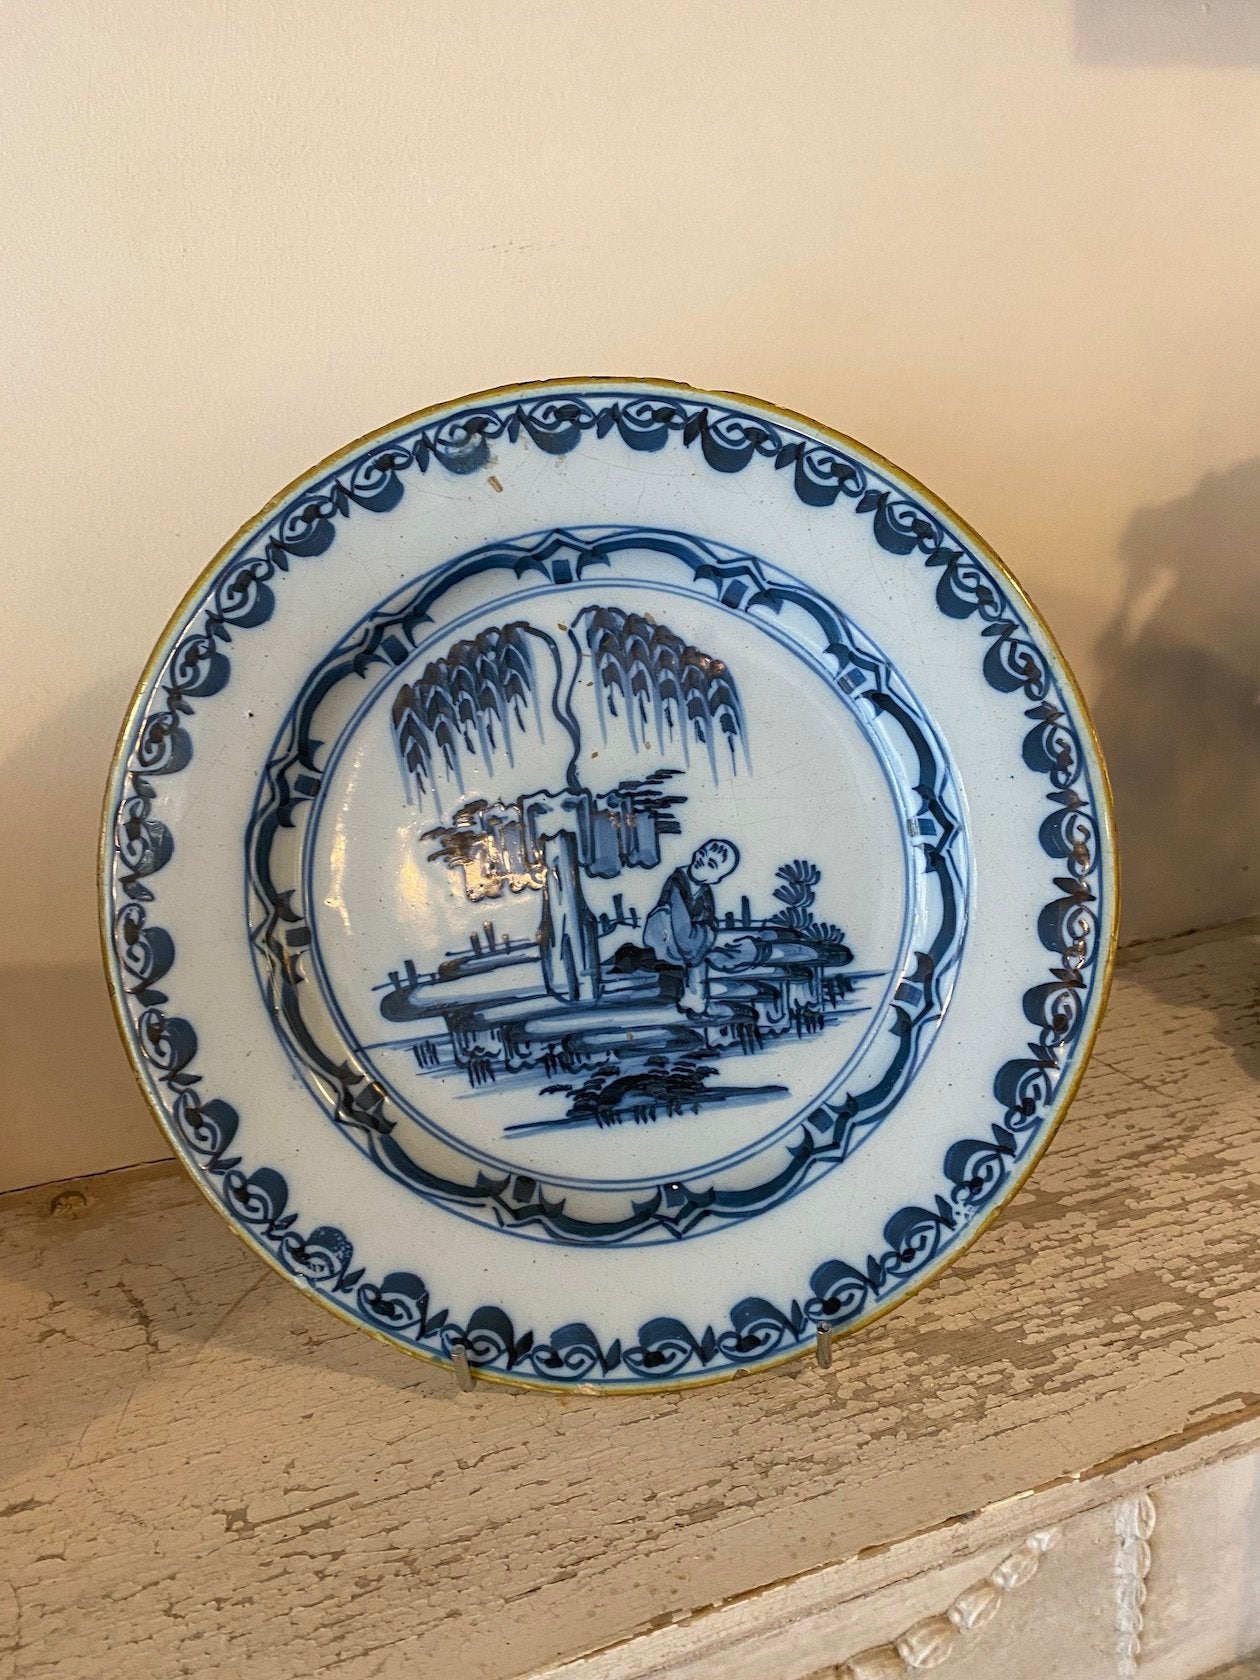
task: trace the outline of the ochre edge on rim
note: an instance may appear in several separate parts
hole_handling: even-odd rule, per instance
[[[1119,929],[1120,875],[1110,778],[1089,706],[1055,634],[1008,566],[975,529],[913,475],[860,441],[797,411],[743,393],[698,387],[679,381],[653,377],[574,376],[521,382],[478,391],[430,405],[369,431],[321,459],[273,496],[222,545],[186,590],[157,638],[127,705],[111,757],[105,787],[98,848],[98,933],[110,1002],[132,1075],[158,1128],[180,1166],[233,1234],[288,1284],[334,1316],[388,1346],[450,1374],[452,1361],[382,1333],[284,1268],[268,1250],[232,1218],[199,1169],[187,1159],[139,1065],[115,974],[108,888],[112,861],[112,818],[127,738],[189,607],[224,560],[257,527],[309,482],[373,442],[447,412],[521,393],[598,387],[645,388],[728,402],[799,425],[872,462],[902,482],[994,568],[1041,633],[1054,656],[1058,676],[1071,693],[1087,735],[1098,780],[1099,829],[1110,871],[1110,909],[1093,1018],[1077,1048],[1078,1059],[1066,1091],[1061,1091],[1042,1135],[1000,1198],[929,1272],[883,1305],[831,1333],[835,1340],[865,1329],[941,1278],[984,1234],[1022,1188],[1051,1143],[1078,1090],[1092,1054],[1111,991]],[[471,1368],[476,1381],[563,1395],[631,1396],[683,1392],[741,1378],[748,1379],[812,1354],[812,1342],[803,1347],[746,1367],[656,1384],[560,1384]]]

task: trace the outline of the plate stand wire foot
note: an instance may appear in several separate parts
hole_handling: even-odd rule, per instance
[[[469,1362],[466,1344],[459,1341],[452,1346],[451,1359],[457,1387],[461,1392],[470,1392],[474,1387],[475,1378]]]
[[[818,1368],[825,1370],[830,1369],[832,1364],[833,1348],[832,1326],[829,1321],[820,1321],[817,1332],[815,1348],[815,1357]]]

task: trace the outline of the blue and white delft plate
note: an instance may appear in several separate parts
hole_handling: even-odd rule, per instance
[[[922,487],[854,441],[761,402],[655,381],[573,380],[493,391],[403,419],[314,469],[241,530],[195,585],[156,648],[124,726],[108,794],[102,888],[112,988],[129,1051],[166,1135],[197,1182],[253,1248],[323,1304],[407,1350],[517,1383],[620,1390],[696,1384],[781,1361],[891,1308],[954,1258],[1030,1172],[1076,1087],[1103,1007],[1116,925],[1115,869],[1105,775],[1079,693],[1045,626],[990,550]]]

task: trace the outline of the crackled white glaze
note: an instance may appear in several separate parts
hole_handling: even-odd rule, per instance
[[[947,1261],[1024,1177],[1069,1099],[1097,1022],[1115,925],[1109,811],[1093,739],[1057,650],[1011,580],[952,516],[862,447],[757,404],[644,382],[577,383],[494,392],[397,424],[304,479],[221,556],[168,629],[141,689],[115,765],[104,867],[114,982],[132,1055],[177,1150],[246,1237],[322,1300],[411,1349],[513,1380],[621,1388],[701,1381],[784,1357],[891,1304]]]

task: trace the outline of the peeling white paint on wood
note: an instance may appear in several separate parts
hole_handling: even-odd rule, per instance
[[[1123,1657],[1117,1646],[1116,1587],[1117,1526],[1130,1526],[1125,1509],[1144,1496],[1140,1478],[1159,1468],[1158,1498],[1172,1511],[1171,1523],[1161,1522],[1160,1590],[1149,1603],[1161,1615],[1139,1669],[1141,1680],[1190,1680],[1226,1656],[1254,1648],[1259,1618],[1239,1612],[1254,1573],[1255,1520],[1237,1498],[1237,1489],[1260,1480],[1260,1430],[1254,1424],[1198,1438],[1121,1469],[1027,1495],[888,1548],[776,1586],[531,1676],[531,1680],[814,1680],[911,1680],[919,1670],[948,1668],[962,1680],[1120,1680]],[[993,1550],[993,1536],[1041,1515],[1075,1513],[1011,1546]],[[975,1610],[966,1638],[945,1635]],[[1204,1573],[1215,1576],[1213,1591],[1202,1593]]]
[[[479,1385],[473,1393],[334,1320],[258,1265],[172,1167],[138,1169],[0,1201],[0,1367],[6,1419],[0,1454],[0,1672],[25,1680],[239,1675],[266,1680],[330,1673],[342,1680],[505,1680],[700,1613],[782,1581],[806,1624],[837,1600],[896,1585],[901,1543],[937,1548],[920,1606],[873,1636],[886,1642],[951,1603],[1036,1527],[1075,1521],[1103,1554],[1090,1511],[1203,1464],[1260,1443],[1260,1281],[1254,1265],[1260,1185],[1255,995],[1260,946],[1254,926],[1148,947],[1123,961],[1097,1053],[1074,1110],[1028,1187],[980,1244],[904,1309],[837,1347],[829,1372],[810,1361],[681,1397],[561,1398]],[[1041,1566],[1047,1592],[1071,1545],[1066,1538]],[[1001,1652],[1005,1613],[975,1645]],[[1161,1592],[1158,1560],[1149,1577],[1148,1634]]]

